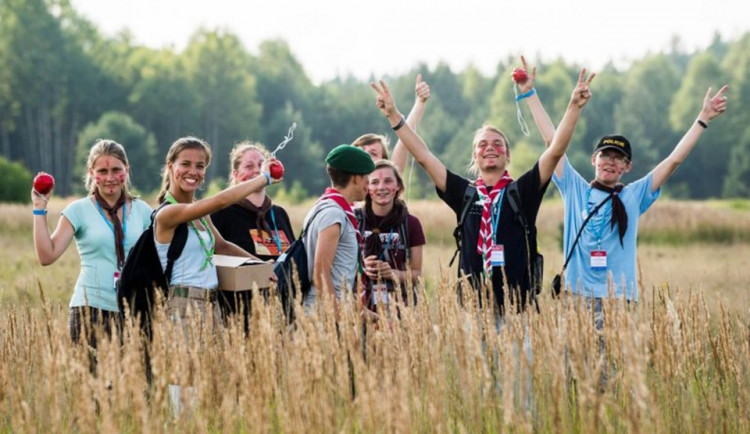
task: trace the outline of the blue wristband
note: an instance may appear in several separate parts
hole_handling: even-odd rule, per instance
[[[45,215],[47,214],[47,210],[45,209],[33,209],[32,214],[35,215]]]
[[[536,93],[535,88],[532,88],[532,89],[525,93],[520,94],[515,97],[515,101],[518,102],[535,94]]]
[[[267,181],[267,185],[271,185],[272,182],[270,174],[266,172],[262,172],[262,174],[266,177]]]

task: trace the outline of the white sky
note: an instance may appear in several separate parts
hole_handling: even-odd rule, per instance
[[[400,74],[422,62],[432,67],[442,60],[448,63],[457,73],[471,63],[487,74],[492,74],[498,62],[509,55],[526,54],[530,60],[541,58],[549,60],[559,57],[597,70],[609,60],[623,66],[647,53],[668,50],[673,36],[678,35],[686,52],[706,48],[717,31],[726,40],[733,40],[750,30],[750,3],[746,0],[713,0],[708,2],[687,0],[531,0],[511,2],[504,0],[381,0],[370,2],[355,0],[203,0],[71,0],[76,10],[95,23],[104,34],[109,36],[128,28],[137,43],[156,48],[167,46],[183,49],[196,28],[223,29],[238,35],[250,52],[256,53],[259,42],[273,38],[284,38],[314,83],[348,73],[363,79],[371,75]]]

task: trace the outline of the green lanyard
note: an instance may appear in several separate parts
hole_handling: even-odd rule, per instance
[[[201,269],[202,272],[209,264],[212,264],[213,255],[214,255],[215,242],[214,237],[205,217],[201,217],[200,220],[202,224],[208,233],[210,242],[209,241],[210,247],[207,247],[205,242],[198,229],[192,220],[188,223],[194,231],[198,239],[206,257]],[[167,192],[164,199],[171,204],[175,204],[179,203],[170,192]]]

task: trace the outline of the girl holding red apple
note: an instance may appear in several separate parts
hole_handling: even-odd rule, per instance
[[[158,197],[159,202],[170,202],[169,206],[162,207],[155,217],[155,243],[163,267],[166,267],[167,253],[177,227],[184,222],[188,224],[188,237],[181,255],[174,263],[168,292],[167,307],[169,315],[174,319],[184,318],[189,304],[195,313],[213,315],[213,308],[206,301],[216,300],[218,281],[213,257],[214,253],[226,255],[253,257],[250,253],[233,242],[226,240],[213,224],[210,214],[232,205],[254,193],[263,192],[266,186],[282,180],[270,175],[270,166],[277,160],[267,159],[261,163],[260,169],[251,176],[210,197],[198,200],[195,196],[204,181],[206,170],[211,160],[211,148],[204,141],[194,137],[183,137],[173,143],[168,152],[163,170],[162,187]]]
[[[69,317],[70,336],[74,342],[79,342],[84,319],[89,319],[92,324],[100,324],[109,332],[112,320],[116,320],[118,309],[115,286],[128,253],[143,231],[149,226],[152,209],[143,201],[134,197],[129,190],[129,163],[123,146],[111,140],[99,140],[92,146],[87,160],[85,182],[89,195],[73,202],[64,209],[54,232],[49,232],[46,207],[54,186],[54,181],[50,175],[40,174],[35,180],[31,195],[33,206],[33,231],[35,250],[40,263],[45,266],[54,263],[65,251],[74,238],[81,260],[81,268],[70,304]],[[91,345],[96,344],[92,333],[87,340]],[[93,329],[87,325],[86,330]]]
[[[234,204],[213,213],[211,218],[217,230],[224,238],[263,260],[274,260],[287,249],[295,237],[288,214],[283,208],[273,203],[270,197],[266,195],[266,188],[251,193]],[[271,156],[262,144],[245,141],[236,145],[230,154],[230,168],[229,185],[233,186],[259,175],[264,162]],[[251,291],[221,293],[222,302],[221,306],[224,314],[234,314],[244,310],[245,325],[247,328],[251,297]],[[284,169],[277,160],[269,167],[271,178],[282,178]]]

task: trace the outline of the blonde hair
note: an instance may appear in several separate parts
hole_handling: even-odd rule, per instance
[[[365,134],[357,138],[351,145],[360,148],[373,143],[378,142],[381,144],[382,150],[382,159],[388,159],[388,151],[389,141],[387,137],[383,135],[368,133],[370,134]]]
[[[500,135],[505,143],[506,150],[509,152],[510,150],[510,146],[509,141],[505,133],[498,128],[492,125],[485,124],[481,127],[475,131],[472,142],[472,148],[471,159],[467,169],[468,173],[474,176],[478,176],[479,170],[476,164],[475,155],[474,151],[479,141],[480,136],[485,132],[490,131]]]
[[[106,156],[111,156],[116,158],[122,162],[126,167],[126,177],[122,189],[128,199],[134,199],[135,197],[130,191],[130,183],[129,164],[124,147],[120,144],[112,140],[106,139],[98,139],[89,151],[86,167],[86,173],[84,177],[84,186],[91,195],[97,187],[91,174],[94,164],[99,157]]]
[[[263,156],[264,160],[269,158],[270,154],[263,144],[246,140],[236,144],[230,153],[230,169],[228,179],[229,185],[235,185],[236,181],[232,172],[238,170],[242,157],[248,152],[253,151],[257,151]]]
[[[169,149],[165,159],[165,163],[162,169],[162,183],[158,198],[159,203],[163,202],[170,186],[170,181],[169,164],[175,162],[182,151],[188,149],[196,149],[204,151],[206,158],[206,168],[210,163],[212,156],[211,147],[204,141],[195,137],[189,136],[178,139],[174,142]]]

